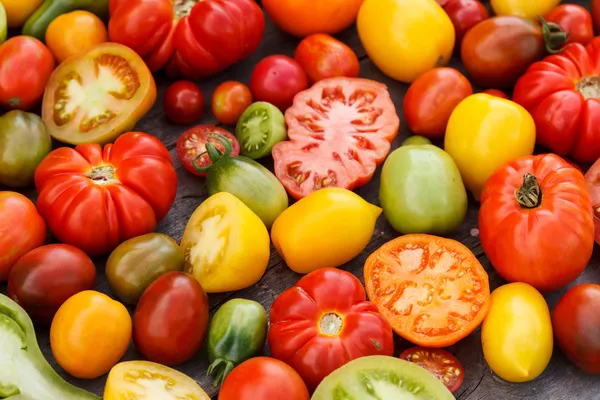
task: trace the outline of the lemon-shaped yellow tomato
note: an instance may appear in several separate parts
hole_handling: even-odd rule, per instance
[[[544,297],[533,287],[524,283],[512,283],[497,288],[491,295],[491,305],[482,326],[482,341],[484,356],[491,369],[501,378],[510,382],[525,382],[533,380],[541,374],[547,366],[551,358],[553,349],[553,336],[550,313]]]
[[[367,202],[354,192],[340,188],[323,188],[303,198],[281,213],[272,226],[271,237],[277,251],[291,269],[298,273],[308,273],[320,268],[331,267],[337,267],[351,260],[360,254],[369,242],[374,231],[377,218],[382,213],[382,209]]]
[[[530,114],[521,106],[509,100],[481,93],[467,97],[454,109],[447,126],[444,146],[446,152],[453,158],[461,173],[465,186],[478,201],[484,185],[489,176],[504,164],[520,157],[532,154],[535,146],[535,123]]]
[[[412,82],[422,74],[434,68],[447,65],[452,55],[455,42],[455,32],[451,20],[439,4],[434,0],[365,0],[359,11],[357,22],[358,31],[362,44],[371,60],[387,75],[397,80],[408,83]]]
[[[215,293],[239,290],[258,282],[265,272],[270,256],[270,247],[269,234],[262,220],[247,207],[244,203],[228,192],[220,192],[208,198],[197,208],[188,221],[181,243],[181,247],[185,256],[185,271],[193,275],[198,281],[207,293]]]
[[[561,0],[491,0],[491,5],[496,15],[511,15],[525,18],[534,19],[547,14],[561,3]]]
[[[17,28],[23,26],[27,20],[40,6],[44,0],[0,0],[0,3],[3,5],[6,12],[7,22],[7,26],[10,28]]]

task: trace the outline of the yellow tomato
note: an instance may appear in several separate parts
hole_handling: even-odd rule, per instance
[[[178,371],[162,365],[146,361],[129,361],[117,364],[111,370],[108,376],[103,396],[104,400],[148,400],[152,399],[169,400],[177,400],[181,399],[192,400],[210,400],[210,398],[193,379]]]
[[[46,31],[45,40],[46,44],[54,55],[57,62],[60,63],[68,57],[79,54],[84,53],[96,45],[108,41],[108,35],[105,25],[97,16],[92,13],[87,11],[77,10],[59,16],[50,23]]]
[[[524,18],[535,19],[540,16],[544,16],[561,3],[561,0],[491,0],[491,5],[496,15],[510,15],[522,17]]]
[[[511,382],[525,382],[533,380],[541,374],[547,366],[551,358],[553,349],[553,336],[550,313],[544,297],[533,287],[524,283],[511,283],[498,288],[491,294],[491,305],[482,326],[482,341],[484,356],[491,369],[504,380]]]
[[[451,21],[443,9],[433,0],[365,0],[359,11],[357,22],[358,31],[362,44],[370,58],[385,74],[397,80],[409,83],[414,81],[417,77],[434,68],[447,65],[452,55],[455,41],[455,31]]]
[[[382,214],[382,209],[367,202],[354,192],[340,188],[325,188],[312,193],[299,201],[281,213],[272,226],[271,237],[277,251],[291,269],[298,273],[308,273],[320,268],[331,267],[337,267],[351,260],[360,254],[369,242],[374,232],[376,220]]]
[[[195,211],[190,218],[183,235],[181,246],[185,256],[185,270],[196,278],[207,293],[215,293],[239,290],[257,283],[265,272],[270,256],[269,234],[262,220],[247,207],[244,203],[228,192],[220,192],[206,199]]]
[[[130,343],[132,335],[132,320],[125,306],[104,294],[90,290],[78,293],[71,297],[60,307],[53,320],[50,331],[50,342],[53,355],[60,366],[72,376],[83,379],[92,379],[105,374],[118,362],[125,353]]]
[[[44,0],[0,0],[0,3],[4,6],[7,16],[7,26],[10,28],[17,28],[23,26],[27,20],[40,6]]]
[[[500,167],[506,163],[523,156],[532,155],[535,144],[535,124],[530,114],[522,107],[512,101],[481,93],[467,97],[454,109],[447,126],[444,146],[446,151],[453,158],[460,171],[467,189],[472,192],[477,201],[487,178]]]

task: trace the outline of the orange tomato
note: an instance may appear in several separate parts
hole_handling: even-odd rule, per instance
[[[108,41],[107,30],[102,20],[92,13],[87,11],[77,10],[59,16],[50,23],[47,29],[45,38],[46,44],[53,54],[57,62],[60,63],[70,56],[83,53],[92,48],[94,45]]]
[[[125,306],[104,294],[91,290],[78,293],[71,297],[60,307],[53,320],[50,331],[50,343],[54,357],[59,365],[67,372],[76,378],[85,379],[92,379],[105,374],[118,362],[125,353],[130,343],[132,336],[132,320]]]

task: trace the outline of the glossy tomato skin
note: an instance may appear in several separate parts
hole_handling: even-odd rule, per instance
[[[283,292],[274,302],[270,312],[270,329],[268,340],[273,357],[284,361],[296,370],[310,389],[315,389],[323,379],[336,369],[357,358],[372,355],[393,355],[394,350],[393,333],[389,324],[378,311],[376,305],[366,300],[366,295],[361,283],[354,275],[342,270],[331,268],[324,268],[310,273],[297,282],[295,286]]]
[[[595,232],[595,241],[600,244],[600,162],[598,159],[590,168],[585,174],[585,178],[588,191],[592,202],[592,206],[594,218]]]
[[[493,10],[496,15],[510,15],[530,19],[535,19],[548,13],[560,4],[561,0],[538,0],[534,1],[522,0],[490,0],[490,4]]]
[[[413,347],[406,350],[400,354],[400,359],[406,360],[415,363],[429,371],[445,384],[449,391],[454,393],[460,388],[464,380],[464,369],[456,357],[447,351],[442,349],[431,349],[423,347]]]
[[[352,49],[342,42],[329,35],[318,33],[309,36],[302,40],[298,46],[295,52],[294,58],[306,72],[311,83],[324,79],[334,77],[359,77],[360,66],[358,58]]]
[[[178,365],[188,360],[197,352],[204,342],[208,325],[208,297],[198,282],[191,276],[182,272],[170,272],[156,279],[145,291],[138,303],[133,319],[133,339],[137,350],[148,360],[169,366]]]
[[[413,82],[406,93],[403,106],[407,123],[412,132],[433,139],[440,138],[444,136],[449,118],[456,106],[467,97],[474,93],[468,80],[458,71],[452,68],[435,68],[422,75]]]
[[[552,326],[559,346],[563,352],[577,367],[590,374],[600,375],[600,338],[597,333],[600,328],[600,316],[598,312],[600,305],[600,285],[594,284],[580,284],[569,289],[558,302],[552,314]]]
[[[302,379],[294,369],[285,363],[274,358],[262,357],[255,357],[244,362],[235,368],[226,378],[220,390],[218,400],[245,400],[268,399],[305,400],[309,400],[310,398],[308,390]]]
[[[494,89],[488,89],[481,92],[483,93],[498,97],[505,99],[509,99],[509,97],[507,94],[500,90]]]
[[[466,32],[485,19],[489,18],[489,14],[486,8],[480,1],[474,0],[449,0],[443,5],[444,9],[450,18],[455,28],[456,41],[455,42],[457,46],[461,43]]]
[[[65,244],[51,244],[34,249],[27,253],[17,261],[11,271],[8,281],[8,296],[15,301],[25,309],[34,322],[44,324],[49,324],[61,305],[71,296],[82,291],[93,289],[96,277],[96,270],[92,261],[81,249]]]
[[[54,58],[51,52],[41,41],[29,36],[19,36],[9,39],[0,46],[0,107],[10,110],[14,109],[29,110],[39,103],[42,98],[47,83],[55,67]]]
[[[234,157],[240,154],[240,144],[236,137],[227,131],[218,127],[207,125],[200,125],[190,129],[182,134],[177,141],[176,146],[176,152],[180,161],[186,170],[197,176],[206,177],[208,174],[204,172],[199,172],[193,167],[194,160],[197,156],[206,151],[206,144],[209,140],[219,151],[223,152],[225,147],[217,140],[213,138],[208,138],[207,133],[213,132],[225,136],[232,146],[231,156]],[[208,154],[203,155],[196,164],[201,167],[209,166],[210,160]]]
[[[183,125],[188,125],[193,123],[200,119],[204,111],[204,105],[205,103],[203,94],[200,88],[192,82],[188,81],[178,81],[169,86],[164,96],[163,105],[167,118],[173,123]]]
[[[225,81],[216,88],[212,98],[212,110],[215,117],[219,122],[228,125],[236,125],[240,117],[247,108],[252,104],[253,100],[252,94],[249,88],[241,82],[231,81]]]
[[[308,79],[306,74],[298,62],[291,58],[283,55],[274,55],[265,58],[257,64],[251,75],[250,87],[255,100],[268,102],[274,105],[283,111],[292,105],[295,95],[308,88]]]
[[[79,145],[74,149],[63,147],[52,151],[38,167],[35,174],[35,184],[39,194],[37,206],[40,213],[46,220],[54,236],[62,242],[76,246],[90,255],[99,255],[108,253],[124,240],[151,232],[155,229],[157,222],[164,218],[174,201],[177,187],[177,178],[169,151],[157,138],[141,132],[130,132],[120,136],[114,144],[108,144],[104,148],[96,144]]]
[[[563,31],[568,32],[567,43],[580,43],[586,46],[594,37],[594,32],[592,18],[591,14],[584,7],[574,4],[562,4],[551,11],[546,16],[546,21],[556,23]]]

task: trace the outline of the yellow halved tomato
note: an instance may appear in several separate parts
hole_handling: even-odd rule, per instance
[[[171,400],[209,400],[210,398],[193,379],[174,369],[148,361],[129,361],[120,363],[114,366],[109,373],[104,392],[104,400],[148,400],[152,399]]]
[[[195,211],[190,218],[183,235],[181,246],[185,256],[185,271],[193,275],[198,281],[207,293],[225,292],[243,289],[258,282],[265,272],[270,256],[269,234],[262,220],[247,207],[244,203],[228,192],[220,192],[206,199]]]
[[[40,6],[44,0],[0,0],[0,3],[4,6],[7,17],[7,26],[10,28],[17,28],[23,26],[27,20]]]
[[[92,143],[105,144],[113,141],[122,133],[132,130],[135,124],[150,110],[156,99],[156,86],[151,73],[140,56],[128,47],[114,43],[101,43],[85,53],[70,58],[61,64],[52,74],[44,94],[42,110],[42,117],[51,136],[60,141],[76,145],[84,143]]]

